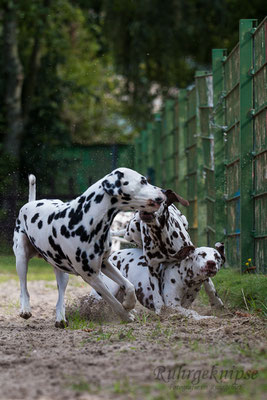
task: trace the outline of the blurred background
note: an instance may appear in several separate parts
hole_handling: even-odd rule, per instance
[[[0,169],[0,249],[9,248],[16,215],[19,207],[27,200],[28,187],[27,174],[34,173],[37,177],[37,198],[45,197],[74,198],[95,181],[117,166],[133,167],[134,153],[133,140],[155,112],[159,110],[164,99],[176,96],[178,89],[188,87],[197,69],[210,70],[212,48],[226,48],[230,51],[238,41],[238,22],[240,18],[255,18],[261,21],[266,13],[266,2],[262,0],[169,0],[165,2],[161,0],[0,0],[0,7]]]

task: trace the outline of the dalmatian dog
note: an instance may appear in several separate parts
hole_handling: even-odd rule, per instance
[[[182,214],[180,210],[175,207],[174,202],[178,202],[184,206],[188,206],[189,202],[171,190],[165,190],[166,200],[156,212],[148,212],[145,210],[137,211],[134,217],[129,223],[126,230],[117,233],[125,236],[123,237],[130,242],[134,243],[140,248],[142,248],[146,261],[151,273],[154,286],[157,287],[158,283],[158,273],[161,263],[175,261],[181,261],[188,256],[192,249],[193,244],[188,233],[188,223],[186,217]],[[214,286],[210,278],[204,281],[204,288],[210,298],[212,304],[217,308],[222,308],[223,304],[222,300],[215,296]],[[159,308],[164,304],[161,295],[156,298],[156,294],[154,297]],[[159,294],[159,287],[155,292]]]
[[[35,178],[32,174],[29,178],[30,189],[29,202],[22,207],[16,222],[13,248],[16,259],[16,268],[19,276],[21,289],[20,302],[21,306],[20,317],[27,319],[31,317],[31,312],[29,294],[27,288],[27,272],[29,259],[38,254],[54,267],[59,293],[56,308],[56,327],[64,327],[66,323],[64,299],[64,295],[68,280],[68,274],[79,275],[99,293],[111,306],[116,313],[125,321],[131,321],[135,318],[131,311],[135,305],[136,299],[134,287],[108,259],[111,246],[110,227],[115,216],[121,210],[133,210],[137,209],[152,212],[156,211],[165,199],[165,195],[160,188],[150,185],[144,177],[135,171],[125,168],[118,168],[91,186],[80,196],[70,202],[64,203],[59,200],[35,200]],[[112,295],[103,282],[103,277],[100,273],[102,268],[105,275],[116,282],[124,290],[125,296],[122,304]]]
[[[110,256],[110,260],[134,286],[137,298],[141,304],[147,308],[152,310],[159,314],[163,305],[174,309],[182,315],[198,320],[206,318],[214,318],[209,316],[200,316],[196,311],[188,309],[194,301],[203,283],[216,274],[225,261],[224,251],[224,247],[223,243],[216,243],[215,248],[206,247],[192,248],[190,253],[186,258],[179,262],[175,261],[173,262],[160,264],[158,275],[159,281],[158,289],[154,286],[149,268],[144,255],[141,249],[125,249],[114,253]],[[104,276],[104,281],[114,296],[118,295],[121,287]],[[214,297],[219,298],[213,284],[210,287],[212,292],[207,292],[212,303]],[[158,305],[155,300],[159,295],[163,298],[163,303]],[[91,295],[94,299],[99,300],[100,298],[96,292],[92,290]]]
[[[158,307],[162,307],[164,304],[158,285],[159,279],[160,263],[167,261],[182,261],[194,247],[187,230],[188,224],[185,216],[174,206],[173,202],[178,202],[185,206],[189,205],[188,201],[169,189],[164,192],[166,196],[166,201],[164,201],[157,212],[149,212],[145,210],[137,211],[133,218],[129,223],[125,230],[117,232],[112,232],[112,235],[123,235],[125,239],[132,243],[135,243],[138,247],[142,248],[147,264],[150,268],[151,280],[156,289],[155,291],[154,300]]]

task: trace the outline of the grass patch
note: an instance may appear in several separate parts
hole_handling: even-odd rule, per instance
[[[73,330],[78,330],[85,329],[92,330],[96,328],[96,324],[92,321],[89,321],[80,315],[79,310],[75,310],[77,311],[71,313],[67,315],[68,321],[68,329]]]
[[[55,280],[55,276],[53,268],[48,263],[41,259],[37,258],[33,258],[29,263],[28,276],[27,276],[29,281],[38,280],[53,281]],[[6,255],[7,256],[0,256],[0,283],[5,282],[11,279],[17,280],[19,279],[16,270],[15,261],[15,257]]]
[[[267,316],[267,277],[260,274],[241,274],[233,269],[224,268],[212,279],[219,295],[225,304],[229,307],[235,309],[243,309],[252,312],[260,313],[262,315]],[[201,298],[205,303],[209,303],[204,289],[202,287],[200,294]]]

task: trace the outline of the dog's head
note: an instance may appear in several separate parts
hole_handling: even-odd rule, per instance
[[[210,277],[215,276],[225,261],[224,251],[224,247],[223,243],[215,243],[215,249],[210,247],[198,247],[186,258],[185,262],[189,265],[192,271],[192,279],[197,280],[204,280]]]
[[[159,219],[158,220],[162,226],[166,223],[166,218],[168,218],[168,207],[174,203],[177,202],[181,204],[186,207],[190,206],[189,205],[189,202],[181,196],[170,189],[163,190],[163,191],[166,197],[166,199],[161,205],[157,212],[153,212],[141,211],[139,212],[140,218],[142,221],[148,224],[152,224],[155,223],[155,219]],[[187,228],[188,226],[187,219],[183,216],[185,218],[184,225],[185,223]]]
[[[140,211],[138,213],[141,221],[146,224],[147,228],[141,232],[144,235],[148,237],[143,238],[145,245],[145,250],[151,246],[154,250],[151,257],[154,261],[161,260],[161,262],[174,260],[181,261],[194,249],[190,236],[187,230],[188,225],[186,217],[174,206],[173,202],[178,202],[185,206],[188,206],[188,201],[184,199],[179,195],[171,190],[164,191],[167,199],[163,202],[158,211],[151,213]],[[146,255],[149,258],[151,251]],[[158,256],[160,257],[155,257],[155,251]]]
[[[115,204],[119,201],[121,209],[133,209],[144,210],[148,212],[153,212],[159,209],[161,204],[163,203],[166,197],[161,189],[148,183],[146,178],[135,171],[127,168],[118,168],[105,177],[102,181],[102,187],[107,194],[111,196],[111,203]]]

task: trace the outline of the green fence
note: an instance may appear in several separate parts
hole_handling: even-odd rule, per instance
[[[228,56],[226,49],[216,49],[212,51],[212,72],[197,72],[193,86],[187,90],[180,90],[176,99],[166,100],[160,113],[154,116],[154,121],[149,123],[136,142],[135,168],[144,174],[148,175],[151,181],[162,187],[174,189],[190,201],[190,206],[185,212],[189,222],[190,234],[195,245],[213,245],[218,240],[226,242],[227,258],[229,265],[245,270],[247,261],[250,257],[259,272],[266,272],[267,268],[267,91],[267,18],[257,27],[257,20],[240,20],[240,41]]]
[[[91,185],[114,169],[121,166],[131,168],[134,166],[134,146],[130,145],[119,145],[102,145],[80,146],[64,147],[56,149],[54,153],[50,155],[50,160],[55,167],[56,174],[52,177],[49,187],[42,187],[42,194],[50,197],[56,196],[60,198],[68,198],[72,199],[75,195],[79,195]]]

